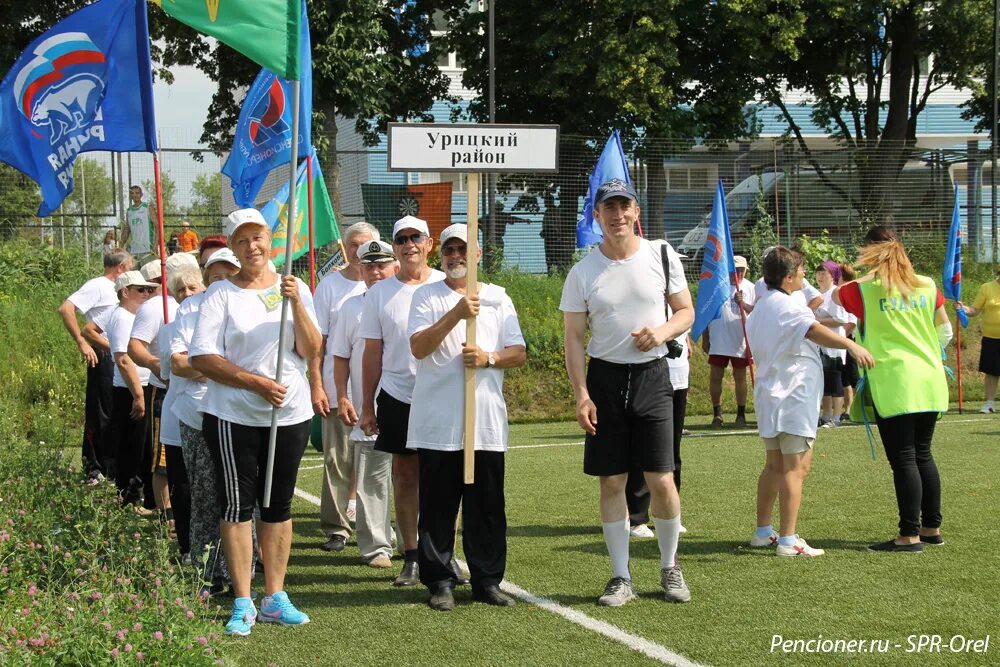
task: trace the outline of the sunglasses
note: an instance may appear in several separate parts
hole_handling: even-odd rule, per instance
[[[453,256],[451,255],[465,256],[467,252],[467,245],[456,245],[458,244],[446,246],[441,248],[441,252],[442,256]]]
[[[140,293],[145,294],[153,294],[156,288],[150,287],[130,287],[130,289],[133,289]]]
[[[396,245],[405,245],[409,241],[415,244],[419,244],[429,237],[422,233],[415,233],[417,234],[403,235],[398,235],[393,240]]]

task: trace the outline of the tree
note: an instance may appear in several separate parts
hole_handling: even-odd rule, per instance
[[[380,0],[345,0],[337,3],[309,0],[307,5],[313,54],[313,134],[338,216],[340,212],[337,161],[325,157],[336,154],[337,116],[355,119],[355,127],[369,146],[375,143],[389,121],[414,119],[428,121],[433,118],[426,112],[436,99],[447,99],[448,79],[438,69],[433,52],[426,47],[431,35],[430,17],[439,3],[435,0],[415,0],[390,4]],[[177,23],[157,10],[150,10],[151,33],[154,23],[165,39],[163,65],[195,65],[218,83],[201,139],[219,153],[230,149],[242,98],[232,91],[246,91],[261,68],[220,42],[213,49],[205,36],[165,27],[166,23]]]
[[[36,222],[35,214],[37,210],[40,196],[38,186],[29,178],[17,170],[0,162],[0,240],[7,240],[17,235],[19,229],[27,224]]]
[[[559,185],[543,175],[528,178],[529,196],[516,204],[520,210],[537,210],[544,202],[543,232],[550,266],[567,267],[571,261],[578,205],[586,190],[589,171],[604,144],[587,138],[608,136],[614,128],[620,130],[626,150],[646,158],[648,165],[662,165],[669,146],[663,139],[683,137],[690,143],[696,132],[726,138],[747,133],[740,100],[720,94],[713,110],[701,100],[704,90],[696,84],[697,66],[680,58],[698,50],[686,34],[685,26],[696,21],[701,2],[690,0],[641,1],[597,0],[585,4],[572,0],[552,0],[542,4],[528,0],[509,0],[495,5],[496,57],[496,118],[498,122],[559,123],[563,139],[559,155]],[[456,51],[465,68],[463,84],[481,95],[468,105],[468,115],[481,122],[487,119],[488,60],[486,50],[487,14],[456,0],[445,11],[451,33],[446,46]],[[651,235],[662,235],[665,176],[662,169],[650,169],[650,209],[642,215]],[[496,234],[494,230],[485,230],[487,241]],[[526,29],[525,17],[531,17],[531,29]]]
[[[964,89],[972,83],[978,62],[974,53],[959,46],[984,31],[982,4],[969,0],[927,2],[920,0],[862,0],[846,4],[837,0],[807,0],[779,2],[764,0],[734,0],[712,3],[707,9],[703,48],[722,59],[716,72],[720,85],[752,90],[759,99],[777,108],[789,126],[788,137],[801,149],[824,182],[860,212],[863,224],[875,224],[889,212],[893,186],[907,160],[915,158],[917,118],[925,109],[931,94],[947,85]],[[811,99],[810,119],[838,143],[852,150],[858,174],[858,192],[849,191],[829,178],[828,170],[811,151],[802,126],[785,101],[788,90],[804,91]]]
[[[199,174],[194,180],[191,187],[191,205],[186,209],[185,217],[190,218],[193,225],[207,228],[216,229],[220,223],[222,208],[222,181],[221,174],[217,172],[210,174]]]

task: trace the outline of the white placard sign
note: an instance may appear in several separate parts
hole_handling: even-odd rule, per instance
[[[559,125],[390,123],[388,127],[388,171],[431,172],[557,172]]]

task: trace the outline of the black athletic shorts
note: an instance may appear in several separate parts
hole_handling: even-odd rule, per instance
[[[406,446],[410,408],[410,404],[398,400],[383,390],[380,391],[376,398],[376,419],[379,431],[373,450],[388,453],[406,455],[416,454],[416,450],[407,450]]]
[[[839,357],[830,357],[821,353],[824,369],[824,382],[823,397],[844,397],[844,390],[843,375],[845,364]]]
[[[624,365],[592,358],[587,371],[587,389],[597,409],[597,433],[585,437],[584,473],[594,476],[607,476],[627,473],[632,469],[645,472],[671,472],[675,467],[673,452],[673,389],[670,381],[667,360],[663,358],[642,364]]]

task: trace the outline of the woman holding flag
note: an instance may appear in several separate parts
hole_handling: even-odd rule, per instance
[[[985,403],[980,412],[987,414],[995,413],[994,401],[1000,372],[1000,266],[997,267],[996,279],[982,285],[979,290],[972,306],[967,306],[959,302],[958,306],[969,316],[983,315],[982,334],[979,369],[985,376],[984,385]]]
[[[852,407],[851,421],[875,419],[893,475],[899,515],[899,534],[895,539],[869,546],[869,550],[887,552],[921,552],[924,544],[943,544],[940,529],[942,518],[940,507],[941,491],[940,477],[931,452],[931,444],[938,415],[948,410],[949,395],[942,360],[942,349],[952,338],[952,328],[944,308],[944,298],[930,278],[916,274],[902,244],[891,229],[877,225],[868,232],[865,245],[859,250],[859,263],[871,270],[868,274],[837,289],[833,299],[858,318],[857,341],[874,356],[875,366],[866,372]]]

